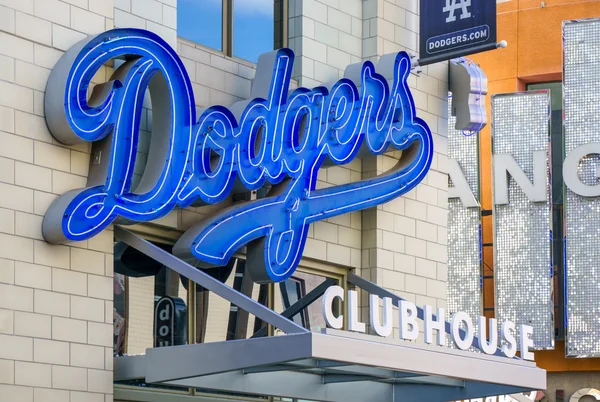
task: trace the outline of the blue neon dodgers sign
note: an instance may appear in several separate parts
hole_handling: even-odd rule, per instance
[[[422,181],[429,169],[433,154],[432,136],[427,125],[415,115],[414,102],[407,83],[412,63],[406,53],[384,56],[378,66],[379,74],[371,62],[348,66],[345,77],[329,87],[300,88],[288,93],[294,58],[292,50],[282,49],[260,56],[252,89],[252,100],[236,103],[230,107],[212,106],[196,114],[194,96],[189,78],[179,57],[161,38],[150,32],[134,29],[116,29],[99,35],[66,53],[51,74],[46,93],[45,106],[48,125],[54,136],[62,143],[95,142],[88,187],[66,193],[53,203],[44,218],[43,233],[47,241],[57,243],[89,239],[113,223],[147,222],[163,217],[175,208],[221,203],[234,191],[255,190],[272,185],[267,197],[223,210],[190,228],[175,245],[173,252],[182,258],[200,260],[199,266],[224,266],[237,249],[247,245],[248,270],[256,282],[284,281],[293,273],[301,259],[310,223],[384,203],[409,191]],[[382,154],[391,146],[405,151],[396,168],[376,178],[316,191],[317,172],[324,162],[343,164],[368,153]],[[139,186],[132,192],[132,180],[136,156],[143,99],[146,89],[150,90],[153,112],[153,134],[147,164]],[[112,59],[125,59],[108,83],[96,87],[87,102],[88,85],[99,68]]]

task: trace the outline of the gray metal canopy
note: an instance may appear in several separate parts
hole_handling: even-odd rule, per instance
[[[283,314],[278,314],[199,270],[120,227],[115,227],[115,235],[122,241],[286,332],[286,335],[147,349],[146,355],[115,357],[115,381],[143,380],[148,384],[203,389],[261,396],[274,396],[325,402],[387,402],[426,401],[430,402],[471,399],[480,397],[512,394],[546,389],[546,371],[536,367],[535,363],[519,359],[475,353],[436,346],[329,329],[319,333],[310,332],[289,319],[298,308],[294,305]],[[391,298],[396,305],[400,297],[351,273],[347,281],[373,294]],[[316,300],[318,294],[306,296]],[[418,316],[422,319],[423,312],[420,308]]]
[[[546,372],[530,362],[472,353],[396,340],[387,340],[379,337],[328,330],[324,334],[309,333],[181,346],[148,349],[146,355],[115,358],[115,381],[143,379],[146,383],[240,393],[252,395],[270,395],[308,400],[333,402],[396,401],[438,401],[461,400],[494,395],[510,394],[546,388]]]

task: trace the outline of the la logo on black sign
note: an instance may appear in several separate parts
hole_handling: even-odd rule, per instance
[[[496,47],[496,0],[420,0],[420,65],[426,65],[492,49]]]

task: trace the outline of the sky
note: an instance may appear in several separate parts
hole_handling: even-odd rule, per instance
[[[267,52],[273,49],[273,0],[234,0],[234,56],[256,63],[259,54]],[[222,0],[178,0],[178,35],[187,39],[216,49],[221,50],[222,12]]]

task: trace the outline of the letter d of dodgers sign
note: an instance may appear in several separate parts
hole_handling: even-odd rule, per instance
[[[301,88],[288,93],[294,58],[292,50],[282,49],[261,55],[252,88],[252,100],[236,103],[230,107],[212,106],[202,111],[197,118],[191,83],[182,62],[172,48],[154,33],[135,29],[114,29],[78,45],[63,56],[51,74],[46,93],[45,106],[48,125],[55,138],[66,144],[94,142],[94,155],[102,155],[91,166],[87,187],[64,194],[52,204],[44,219],[43,234],[48,242],[57,243],[89,239],[114,222],[121,224],[151,221],[163,217],[174,209],[222,202],[234,191],[272,186],[267,197],[220,211],[188,230],[174,247],[174,253],[185,260],[196,259],[202,267],[224,266],[237,249],[247,245],[248,268],[254,282],[281,282],[291,276],[301,259],[310,223],[384,203],[409,191],[422,181],[429,169],[433,154],[432,136],[426,124],[416,116],[414,102],[407,83],[412,63],[406,53],[384,56],[378,64],[379,74],[371,62],[349,66],[343,79],[329,87]],[[391,146],[404,152],[395,168],[379,177],[316,191],[317,172],[326,159],[339,165],[369,153],[382,154]],[[153,112],[153,131],[147,163],[139,185],[132,191],[132,181],[137,150],[143,99],[147,88],[150,92]],[[113,59],[124,59],[109,82],[95,87],[88,101],[88,86],[97,69]]]

